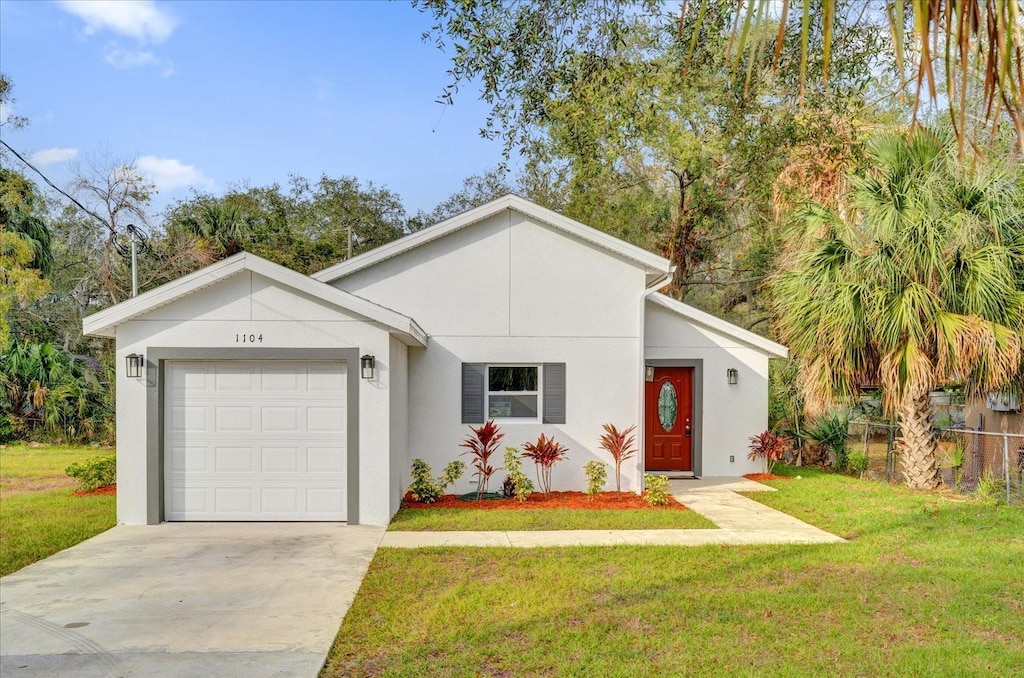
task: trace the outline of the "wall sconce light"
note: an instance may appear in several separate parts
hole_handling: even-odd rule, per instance
[[[136,353],[126,355],[126,373],[129,378],[141,378],[144,364],[144,356]]]
[[[646,366],[645,371],[645,381],[650,382],[654,381],[654,366]]]
[[[738,370],[734,368],[729,368],[727,371],[728,384],[732,385],[736,385],[738,382]]]
[[[360,358],[361,368],[361,377],[364,379],[372,379],[374,375],[375,365],[375,358],[373,355],[365,354]]]

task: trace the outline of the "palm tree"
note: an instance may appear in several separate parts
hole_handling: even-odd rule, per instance
[[[1019,275],[1024,265],[1024,183],[1005,169],[967,168],[958,163],[955,139],[932,130],[920,129],[905,134],[889,132],[869,142],[869,155],[876,169],[864,176],[854,177],[843,215],[814,203],[801,210],[796,245],[772,283],[781,338],[802,358],[802,381],[810,406],[817,409],[838,397],[851,396],[863,385],[877,384],[883,387],[883,407],[900,418],[901,430],[898,447],[906,483],[913,488],[933,488],[939,483],[936,442],[932,431],[929,392],[942,383],[962,382],[971,395],[1002,388],[1021,371],[1024,336],[1024,286]]]

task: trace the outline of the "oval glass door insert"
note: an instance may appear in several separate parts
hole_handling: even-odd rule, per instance
[[[676,422],[678,406],[676,389],[670,381],[665,381],[661,387],[658,399],[658,414],[661,425],[666,432],[670,431]]]

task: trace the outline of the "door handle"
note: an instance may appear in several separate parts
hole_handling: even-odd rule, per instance
[[[687,436],[691,436],[691,427],[688,425],[686,425],[685,428],[685,435]]]

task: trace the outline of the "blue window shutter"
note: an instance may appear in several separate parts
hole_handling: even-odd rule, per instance
[[[480,424],[485,423],[485,380],[486,366],[482,363],[462,363],[462,424]]]
[[[543,423],[550,424],[564,424],[566,420],[566,363],[543,363]]]

